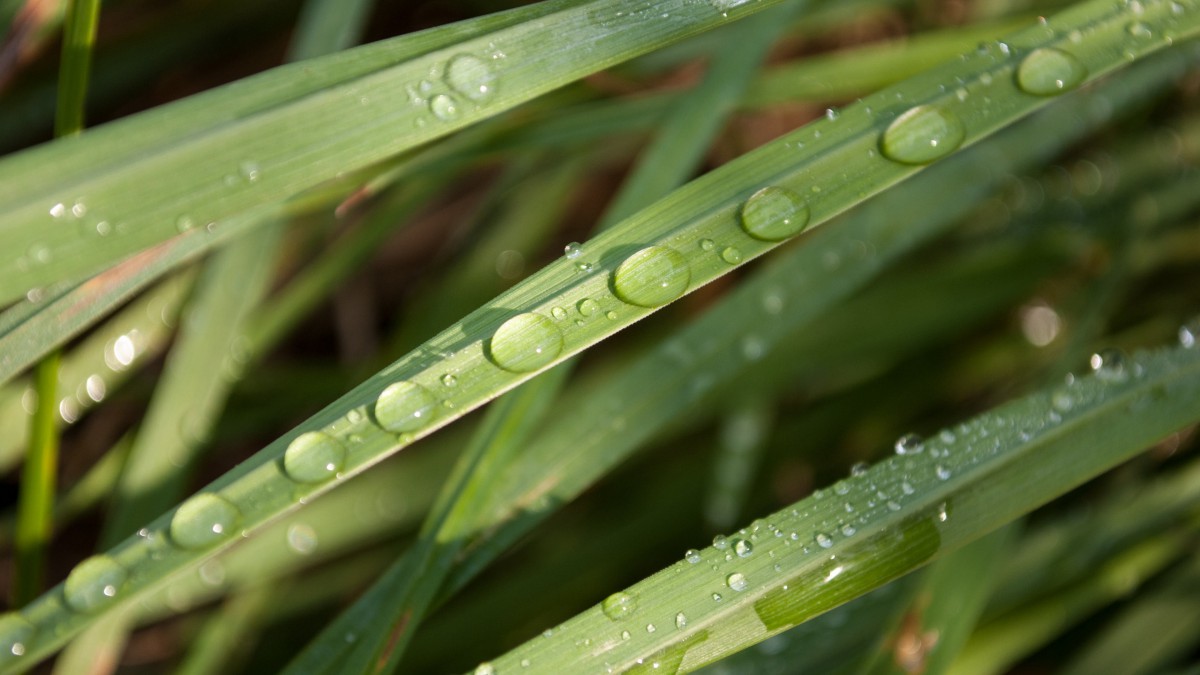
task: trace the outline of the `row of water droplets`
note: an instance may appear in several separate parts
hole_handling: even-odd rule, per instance
[[[465,102],[481,106],[494,98],[497,92],[497,74],[493,64],[507,56],[492,43],[487,55],[483,58],[469,54],[458,54],[447,60],[444,64],[432,66],[426,78],[405,87],[410,103],[414,106],[428,110],[436,120],[451,121],[460,118]],[[416,123],[420,127],[426,124],[425,117],[418,117]]]

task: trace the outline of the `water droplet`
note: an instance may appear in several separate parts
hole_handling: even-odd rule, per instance
[[[431,422],[437,401],[431,392],[421,385],[406,381],[401,381],[388,386],[379,396],[374,406],[375,419],[385,430],[395,433],[413,432],[425,427]]]
[[[311,431],[302,434],[294,439],[288,446],[284,454],[283,463],[285,473],[293,480],[304,483],[319,483],[334,477],[343,467],[346,456],[346,449],[339,441],[325,433],[317,431]]]
[[[67,605],[77,611],[89,613],[94,612],[106,606],[114,601],[121,587],[127,579],[127,570],[110,557],[102,554],[84,560],[71,571],[63,586],[63,598]]]
[[[1112,348],[1103,350],[1092,355],[1089,360],[1089,365],[1098,378],[1108,381],[1121,381],[1126,378],[1125,357],[1121,351]]]
[[[610,310],[605,313],[605,317],[609,320],[615,320],[619,317],[615,311]]]
[[[739,557],[747,557],[751,555],[753,551],[753,547],[750,542],[742,539],[735,539],[733,548]]]
[[[902,481],[901,485],[901,489],[904,495],[913,495],[915,492],[915,488],[907,481]]]
[[[742,254],[739,249],[732,247],[727,247],[720,253],[722,260],[730,264],[737,264],[741,262],[743,258]]]
[[[721,602],[723,598],[722,597],[719,593],[713,593],[711,597],[716,602]]]
[[[604,614],[611,620],[618,620],[623,619],[632,614],[637,609],[637,602],[636,597],[630,594],[622,592],[618,592],[607,597],[601,604],[601,608]]]
[[[825,533],[817,533],[814,538],[816,543],[823,548],[830,548],[833,543],[832,539]]]
[[[495,670],[493,666],[490,662],[483,662],[478,665],[473,672],[476,675],[495,675]]]
[[[496,77],[489,64],[483,60],[470,55],[462,54],[454,57],[446,64],[445,79],[448,85],[456,91],[473,100],[480,101],[485,100],[495,93],[495,81]]]
[[[443,385],[447,387],[453,387],[457,386],[458,382],[457,378],[454,374],[450,373],[445,373],[440,379]]]
[[[894,512],[896,511],[900,511],[902,507],[900,504],[890,499],[886,504],[888,509]]]
[[[950,478],[951,474],[950,470],[943,465],[939,464],[935,468],[935,472],[938,479],[942,480],[946,480]]]
[[[860,477],[866,474],[868,470],[868,465],[864,462],[858,462],[853,464],[850,469],[852,477]]]
[[[13,611],[0,617],[0,664],[10,663],[15,659],[11,657],[19,657],[24,655],[34,636],[35,630],[34,626],[21,616]]]
[[[725,550],[728,546],[728,542],[727,538],[723,535],[717,535],[713,538],[712,543],[715,548],[719,550]]]
[[[500,367],[515,373],[530,372],[548,364],[561,353],[563,345],[562,335],[549,319],[541,315],[532,313],[524,313],[511,318],[502,324],[490,340],[489,350],[492,360]]]
[[[950,153],[959,147],[965,138],[966,130],[960,119],[952,113],[937,106],[923,105],[908,110],[893,121],[882,136],[881,151],[888,158],[897,162],[916,165],[929,163]]]
[[[584,261],[577,261],[576,264],[576,268],[582,273],[589,273],[594,269],[594,265],[592,263]]]
[[[809,222],[810,212],[806,202],[792,192],[783,188],[772,186],[761,189],[751,196],[742,206],[740,217],[742,228],[752,237],[766,241],[781,241],[801,232]]]
[[[1200,342],[1200,318],[1196,318],[1182,325],[1178,331],[1178,340],[1180,345],[1185,348],[1195,348]]]
[[[261,171],[257,163],[250,161],[244,161],[239,166],[239,171],[241,174],[247,181],[252,183],[257,181],[261,176]]]
[[[1065,413],[1070,411],[1074,405],[1074,399],[1069,392],[1062,390],[1056,390],[1051,397],[1051,404],[1056,411]]]
[[[178,232],[183,233],[188,231],[194,228],[195,222],[189,217],[185,215],[181,215],[176,220],[176,228]]]
[[[561,307],[553,307],[551,310],[551,316],[556,320],[562,320],[566,318],[567,312]]]
[[[713,250],[715,246],[715,242],[711,239],[702,239],[699,243],[699,247],[704,251],[709,251]]]
[[[577,309],[580,314],[585,317],[593,315],[598,309],[598,305],[595,300],[589,298],[585,298],[577,303]]]
[[[1017,69],[1016,77],[1018,86],[1027,93],[1038,96],[1050,96],[1060,94],[1077,86],[1087,77],[1087,69],[1078,58],[1064,51],[1053,48],[1039,48],[1027,55]]]
[[[685,559],[688,563],[692,564],[696,564],[700,562],[702,558],[701,554],[698,550],[694,549],[688,549],[685,553]]]
[[[439,94],[430,99],[429,105],[431,110],[435,116],[442,120],[447,121],[457,118],[459,114],[459,110],[456,104],[452,98],[444,94]]]
[[[845,524],[840,528],[843,535],[847,537],[853,536],[856,532],[856,528],[855,528],[850,524]]]
[[[682,295],[690,283],[690,269],[684,257],[673,249],[660,246],[651,246],[638,251],[625,260],[613,273],[612,284],[617,297],[628,303],[644,307],[657,307],[668,303]]]
[[[223,498],[213,493],[201,493],[191,498],[178,508],[172,518],[169,528],[170,538],[178,546],[188,549],[200,549],[209,547],[231,536],[240,518],[240,513],[235,506]]]
[[[1126,29],[1128,34],[1132,37],[1143,40],[1153,37],[1153,32],[1150,26],[1143,22],[1137,21],[1128,25]]]
[[[62,203],[56,203],[50,207],[49,211],[49,215],[56,219],[63,217],[66,213],[66,206]]]
[[[651,623],[650,623],[646,625],[646,632],[649,633],[653,633],[657,630],[655,625]]]
[[[894,450],[897,455],[906,455],[917,454],[923,451],[924,447],[924,442],[921,436],[911,433],[900,437],[894,444]]]
[[[687,619],[686,615],[682,612],[678,612],[675,616],[675,624],[676,628],[681,630],[687,626]]]
[[[582,253],[581,246],[578,242],[571,242],[564,247],[564,254],[567,260],[573,260],[579,257]]]
[[[727,576],[726,581],[729,588],[736,591],[744,591],[747,587],[747,581],[745,577],[742,573],[736,572]]]
[[[286,538],[289,548],[301,555],[308,555],[312,553],[316,550],[318,543],[318,533],[310,526],[303,523],[295,523],[288,527],[286,534]]]

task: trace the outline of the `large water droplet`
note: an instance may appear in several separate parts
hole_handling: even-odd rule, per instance
[[[193,497],[180,506],[172,518],[169,529],[170,537],[175,544],[185,549],[202,549],[213,545],[231,536],[240,519],[240,513],[235,506],[220,496],[210,493],[203,493]]]
[[[500,367],[515,373],[522,373],[535,370],[550,363],[561,353],[563,345],[563,336],[548,318],[534,313],[524,313],[511,318],[501,325],[490,340],[489,349],[492,360]]]
[[[632,614],[637,609],[637,601],[635,596],[623,592],[619,592],[609,596],[602,602],[601,607],[604,614],[611,620],[620,620]]]
[[[964,125],[956,115],[937,106],[923,105],[908,110],[893,121],[882,136],[881,151],[887,158],[901,163],[917,165],[929,163],[950,153],[959,147],[965,138],[966,132]]]
[[[346,456],[346,449],[338,440],[322,432],[312,431],[297,436],[287,447],[283,459],[285,473],[294,480],[305,483],[315,483],[324,481],[333,477],[342,469]]]
[[[113,602],[127,578],[127,570],[109,556],[99,555],[84,560],[71,571],[63,585],[63,600],[74,610],[88,613],[95,612]]]
[[[488,63],[474,56],[464,54],[453,57],[446,66],[445,79],[448,85],[456,91],[476,101],[481,101],[490,98],[495,92],[495,74]]]
[[[738,571],[727,576],[726,581],[729,588],[736,591],[744,591],[747,587],[747,581],[744,575]]]
[[[739,557],[747,557],[751,555],[753,551],[753,546],[749,541],[741,539],[735,539],[733,548]]]
[[[825,533],[817,533],[814,538],[816,543],[823,548],[830,548],[833,543],[832,539]]]
[[[564,248],[564,256],[569,260],[575,260],[582,254],[582,246],[577,242],[569,242]]]
[[[23,656],[33,639],[35,631],[35,627],[20,615],[14,612],[10,612],[0,617],[0,664],[10,663],[17,657]]]
[[[375,420],[386,430],[395,433],[413,432],[425,427],[431,422],[437,401],[431,392],[419,384],[406,381],[401,381],[388,386],[379,396],[374,407]]]
[[[779,187],[770,186],[759,190],[746,201],[741,210],[741,226],[751,237],[767,241],[779,241],[790,237],[802,231],[809,221],[810,213],[806,202],[790,191]]]
[[[690,268],[682,255],[673,249],[659,246],[651,246],[634,253],[615,270],[612,280],[613,290],[620,299],[631,304],[646,307],[657,307],[668,303],[682,295],[690,283]]]
[[[1027,55],[1017,69],[1016,77],[1018,86],[1027,93],[1039,96],[1050,96],[1060,94],[1077,86],[1087,77],[1087,69],[1078,58],[1064,51],[1053,48],[1039,48]]]

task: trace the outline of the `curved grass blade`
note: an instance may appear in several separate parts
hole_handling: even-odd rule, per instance
[[[149,525],[146,537],[127,540],[106,554],[108,569],[130,570],[109,608],[117,608],[174,572],[229,544],[233,531],[251,530],[328,488],[334,475],[319,483],[292,479],[283,460],[289,445],[295,454],[328,453],[339,460],[342,475],[356,473],[546,368],[650,313],[653,308],[619,302],[611,292],[611,275],[624,278],[617,286],[629,298],[660,304],[670,299],[656,291],[642,296],[644,285],[681,294],[729,271],[731,259],[750,260],[778,244],[749,236],[736,222],[746,198],[765,185],[809,195],[810,227],[921,169],[886,157],[927,160],[931,147],[942,153],[975,141],[1045,105],[1051,97],[1035,96],[1017,89],[1019,65],[1045,76],[1042,48],[1070,48],[1087,73],[1072,68],[1070,81],[1082,83],[1127,63],[1126,55],[1109,48],[1125,44],[1131,10],[1089,1],[1056,18],[1013,36],[1004,46],[995,45],[849,107],[838,119],[822,120],[743,157],[677,191],[585,245],[580,262],[592,265],[591,274],[583,275],[572,261],[557,261],[369,380],[217,481],[198,496]],[[35,661],[104,612],[86,614],[70,609],[60,590],[48,593],[21,612],[35,629],[20,668]],[[1165,5],[1147,7],[1138,18],[1176,42],[1200,29],[1200,11],[1191,2],[1178,15]],[[595,300],[601,313],[584,326],[557,328],[549,317],[560,304],[573,306],[585,296]],[[660,247],[638,257],[638,268],[627,275],[616,270],[627,257],[650,245]],[[672,283],[659,287],[660,274],[678,269],[669,248],[685,263],[689,275],[667,274]],[[457,387],[447,388],[440,380],[447,373],[456,374]],[[964,78],[966,95],[960,101],[954,78]],[[1089,29],[1079,45],[1070,42],[1075,30]],[[1166,45],[1152,40],[1141,53],[1147,54]],[[722,242],[713,251],[699,245],[705,239]],[[57,634],[39,633],[35,627],[53,625]],[[947,114],[963,124],[960,139],[953,124]],[[770,222],[791,226],[797,218]],[[506,331],[496,330],[513,318]],[[664,255],[672,265],[660,267]]]
[[[0,218],[7,255],[0,259],[0,303],[59,279],[87,274],[176,234],[178,226],[217,223],[264,203],[281,201],[344,173],[362,168],[496,114],[595,71],[719,25],[733,16],[757,12],[782,0],[762,0],[724,13],[709,4],[678,0],[658,0],[650,10],[635,0],[555,1],[392,40],[249,78],[219,91],[100,128],[77,140],[55,143],[0,161]],[[100,218],[114,224],[113,236],[96,236],[86,222]],[[164,175],[174,180],[158,180],[154,199],[146,199],[141,186]],[[87,213],[76,218],[77,206]]]
[[[766,517],[732,536],[609,598],[554,630],[557,639],[535,639],[491,663],[499,673],[529,661],[527,672],[562,672],[611,669],[615,672],[686,672],[772,636],[944,555],[1137,454],[1143,447],[1180,427],[1200,421],[1200,350],[1177,348],[1139,354],[1127,362],[1077,379],[1071,386],[1022,398],[923,442],[921,449],[888,459],[791,507]],[[590,647],[581,653],[574,641],[586,638]],[[846,503],[854,505],[857,516],[847,515]],[[621,629],[635,630],[627,641]],[[1139,425],[1125,423],[1136,414]]]

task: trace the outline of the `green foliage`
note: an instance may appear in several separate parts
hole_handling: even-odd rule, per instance
[[[32,601],[27,580],[0,621],[0,671],[25,671],[56,655],[58,671],[115,669],[127,648],[157,672],[380,672],[573,673],[998,672],[1021,667],[1152,672],[1194,663],[1200,627],[1192,602],[1200,493],[1193,428],[1200,422],[1200,233],[1200,123],[1196,102],[1200,2],[1090,0],[1045,6],[1000,1],[945,17],[933,5],[867,0],[553,0],[474,16],[447,3],[445,25],[403,34],[428,17],[381,3],[308,0],[296,16],[284,1],[250,12],[214,2],[202,24],[260,38],[221,55],[242,79],[0,158],[0,401],[0,467],[27,475],[0,526],[24,577],[62,582]],[[64,114],[79,121],[89,80],[97,120],[122,116],[105,91],[158,76],[144,62],[164,37],[188,33],[187,7],[146,18],[153,31],[101,29],[94,68],[63,67]],[[4,4],[12,48],[43,49],[55,14],[31,16]],[[0,84],[25,67],[5,98],[34,102],[51,75],[0,58]],[[96,16],[67,13],[65,51],[86,67],[92,44],[73,35]],[[252,75],[274,37],[294,24],[286,64]],[[35,449],[61,433],[65,460],[60,471]],[[32,145],[42,127],[31,122],[3,137]],[[399,36],[346,49],[395,21]],[[201,52],[180,41],[171,59],[200,64]]]

